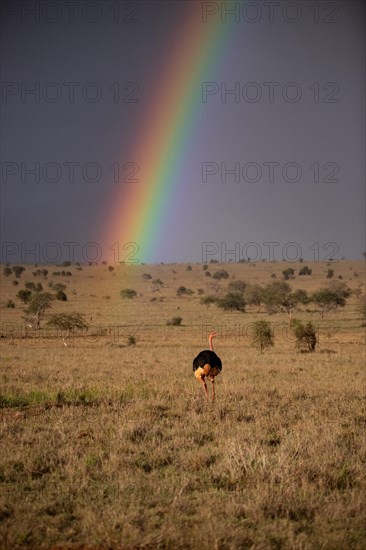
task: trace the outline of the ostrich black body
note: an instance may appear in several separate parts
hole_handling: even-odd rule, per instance
[[[196,371],[199,367],[203,368],[207,364],[209,364],[211,368],[217,368],[221,373],[222,367],[222,363],[220,358],[216,354],[216,353],[210,350],[202,350],[193,361],[193,371]]]

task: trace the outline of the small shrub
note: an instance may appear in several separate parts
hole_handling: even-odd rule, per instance
[[[191,295],[195,292],[194,291],[183,286],[180,286],[177,290],[177,296],[187,295]]]
[[[144,280],[148,280],[152,279],[152,278],[151,274],[147,273],[144,273],[143,276],[142,276]]]
[[[188,271],[192,271],[192,266],[191,265],[187,265],[186,270]]]
[[[245,290],[247,286],[247,284],[245,281],[239,280],[234,280],[236,281],[231,281],[228,286],[229,286],[229,289],[235,292],[244,293]]]
[[[265,321],[256,321],[253,326],[252,342],[254,346],[260,350],[260,353],[263,353],[265,349],[274,345],[274,334],[272,330],[269,322]]]
[[[19,285],[19,281],[15,280],[14,280],[12,284],[14,285],[12,286],[18,286]]]
[[[229,274],[226,270],[222,269],[215,272],[214,273],[212,276],[214,279],[220,280],[229,278]]]
[[[36,287],[35,283],[31,282],[26,282],[25,284],[25,288],[29,290],[31,290],[31,291],[36,289]]]
[[[208,269],[208,265],[206,264],[204,264],[202,268],[204,272],[205,271]]]
[[[12,269],[13,273],[15,274],[16,278],[20,278],[22,274],[25,270],[25,268],[21,266],[14,266]]]
[[[166,324],[169,326],[180,326],[182,321],[182,317],[173,317],[173,318],[167,321]]]
[[[136,338],[135,337],[135,336],[130,335],[127,340],[128,347],[129,346],[135,346],[137,342]]]
[[[108,267],[108,271],[110,272],[114,271],[114,267],[110,265]]]
[[[122,290],[121,290],[120,294],[122,299],[131,299],[135,297],[136,297],[137,293],[136,291],[132,289],[127,288]]]
[[[310,275],[312,274],[312,270],[307,266],[303,266],[299,271],[299,275],[303,276],[304,275]]]
[[[293,279],[294,277],[295,270],[292,268],[288,268],[284,270],[283,269],[282,273],[285,280]]]
[[[310,352],[314,352],[317,342],[316,332],[315,328],[311,322],[309,322],[305,325],[300,321],[294,318],[291,322],[291,327],[294,333],[296,340],[296,344],[297,348],[301,351]]]
[[[14,309],[15,307],[15,302],[14,304],[13,300],[9,299],[8,300],[6,304],[6,307],[9,308]]]
[[[67,301],[67,297],[66,293],[62,290],[59,290],[56,294],[56,299],[60,301]]]
[[[9,266],[5,266],[3,270],[3,275],[6,276],[10,276],[12,274],[12,270]]]
[[[210,277],[211,277],[211,273],[209,271],[205,271],[205,276]]]
[[[217,302],[217,297],[216,297],[212,295],[208,295],[200,299],[201,304],[209,306],[207,305],[209,305],[213,304]]]
[[[326,277],[328,278],[332,278],[334,275],[334,270],[330,268],[327,270],[327,274]]]

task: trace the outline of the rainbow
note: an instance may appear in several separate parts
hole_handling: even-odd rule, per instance
[[[107,240],[125,246],[128,242],[136,243],[138,250],[134,257],[138,258],[138,262],[150,263],[157,250],[160,236],[164,227],[164,215],[174,197],[178,182],[177,174],[184,161],[187,147],[192,145],[192,137],[201,104],[201,84],[215,67],[219,64],[231,26],[227,21],[223,24],[219,13],[208,18],[206,23],[202,23],[202,3],[188,2],[188,17],[181,25],[167,61],[161,71],[161,77],[157,78],[158,86],[151,103],[151,107],[143,121],[140,134],[131,159],[139,165],[138,183],[126,184],[113,198],[113,211],[108,213],[111,220],[108,229]]]

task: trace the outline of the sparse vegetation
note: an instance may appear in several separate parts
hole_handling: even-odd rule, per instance
[[[335,278],[327,279],[319,263],[308,262],[313,276],[296,277],[283,288],[282,271],[287,264],[258,261],[255,267],[250,264],[222,264],[229,274],[227,282],[207,278],[204,270],[193,267],[194,277],[181,265],[153,266],[118,266],[118,277],[109,275],[106,264],[86,266],[67,283],[68,303],[50,299],[51,309],[45,309],[37,333],[24,326],[21,318],[29,304],[23,305],[15,296],[34,268],[28,265],[18,287],[12,286],[15,275],[5,276],[1,266],[1,329],[0,396],[2,448],[7,450],[0,454],[0,547],[5,550],[107,548],[202,550],[220,549],[307,550],[360,550],[364,547],[365,441],[364,387],[362,383],[364,342],[364,268],[361,262],[337,262]],[[265,289],[275,281],[282,286],[270,288],[269,295],[297,296],[303,328],[313,322],[317,340],[315,352],[309,353],[306,341],[297,349],[295,335],[282,306],[275,306],[276,316],[270,316],[265,307],[249,301],[247,293],[252,284]],[[216,378],[216,402],[207,404],[192,371],[192,359],[207,346],[207,332],[218,331],[215,350],[223,361],[223,372]],[[46,324],[54,315],[72,312],[74,302],[90,329],[76,330],[63,345],[56,328]],[[199,302],[211,297],[214,303],[234,288],[227,283],[243,279],[247,284],[243,294],[246,313],[211,306],[209,310]],[[322,321],[317,303],[306,301],[324,286],[344,300],[344,305],[330,310]],[[252,330],[257,320],[265,320],[274,334],[274,343],[261,351],[253,346]],[[155,295],[141,275],[148,269],[166,284]],[[59,278],[51,275],[54,267],[46,266],[50,273],[45,286],[54,297]],[[120,288],[134,289],[139,299],[121,301]],[[178,286],[193,287],[195,294],[184,297],[176,296]],[[184,320],[180,326],[166,326],[166,321],[179,314]],[[5,307],[9,299],[16,303],[16,309]],[[44,293],[29,288],[33,297]],[[197,296],[200,286],[206,294]],[[360,278],[352,279],[354,269]]]

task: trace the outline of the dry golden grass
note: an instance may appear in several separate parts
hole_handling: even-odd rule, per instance
[[[71,339],[67,348],[55,333],[25,334],[21,319],[23,309],[14,295],[26,280],[40,281],[32,276],[33,266],[28,266],[17,288],[12,285],[13,277],[2,277],[1,312],[2,316],[1,367],[0,547],[7,550],[30,549],[229,549],[362,550],[366,547],[365,522],[365,389],[362,321],[353,295],[345,308],[321,321],[317,311],[297,312],[296,317],[318,323],[320,342],[315,354],[299,354],[286,332],[288,321],[286,315],[269,315],[248,309],[248,313],[227,313],[199,304],[198,287],[211,294],[213,282],[224,290],[229,281],[216,282],[205,276],[200,264],[189,271],[182,265],[140,266],[117,266],[111,274],[103,264],[72,271],[67,287],[68,303],[55,302],[51,312],[80,311],[92,325],[88,334]],[[216,403],[205,403],[202,390],[192,374],[192,359],[207,346],[206,334],[215,327],[220,332],[214,347],[223,362],[223,371],[216,381]],[[279,263],[208,265],[211,272],[224,267],[237,279],[267,283],[291,264]],[[248,325],[259,318],[275,323],[275,346],[261,356],[251,345],[247,335]],[[347,284],[364,292],[362,262],[341,262],[332,266]],[[314,275],[294,278],[290,286],[311,291],[327,284],[325,264],[308,263]],[[160,291],[154,291],[151,281],[143,281],[143,272],[165,282]],[[121,288],[134,288],[139,295],[131,300],[120,300]],[[176,290],[181,284],[196,291],[192,296],[176,297]],[[181,327],[166,326],[166,321],[179,314],[183,319]],[[46,291],[48,281],[65,281],[65,277],[48,276],[42,283]],[[17,302],[15,310],[4,307],[8,297]],[[137,346],[127,345],[128,334],[135,334]]]

